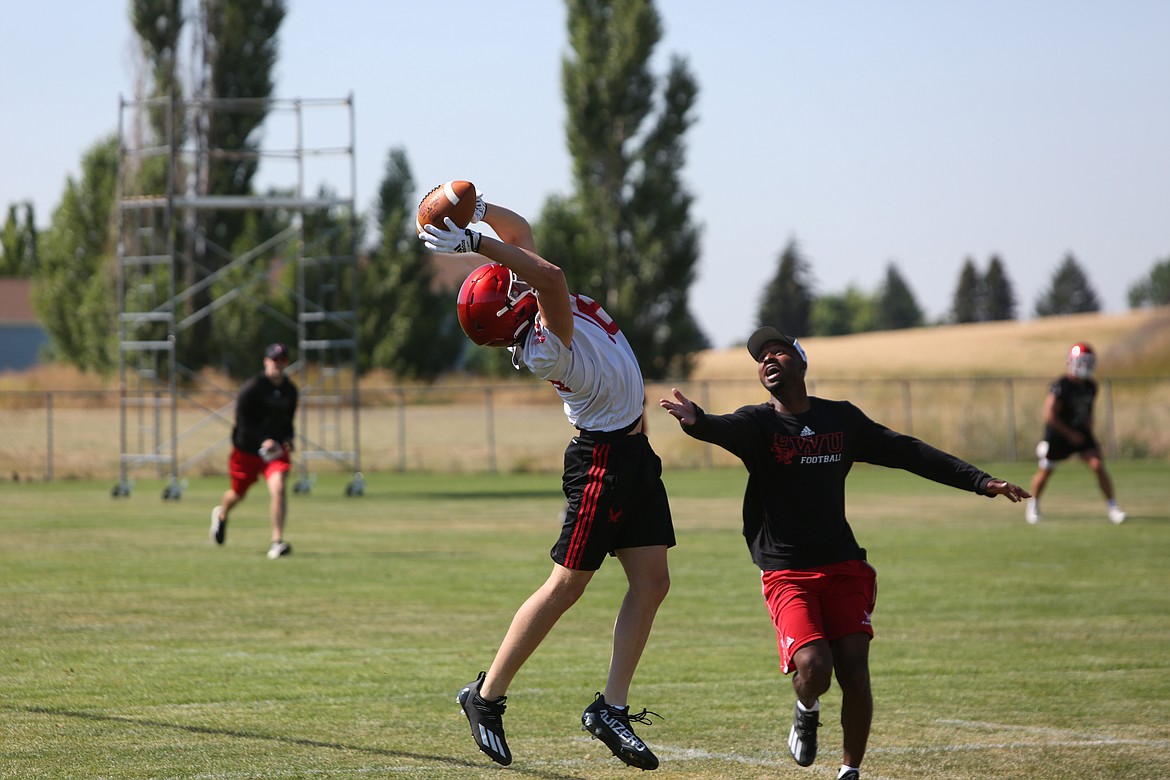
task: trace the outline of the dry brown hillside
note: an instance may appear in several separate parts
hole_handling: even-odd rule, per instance
[[[839,378],[971,376],[1045,376],[1062,372],[1068,348],[1077,341],[1088,341],[1097,351],[1100,376],[1170,375],[1170,306],[1115,314],[1089,314],[1016,321],[943,326],[832,337],[801,339],[810,359],[810,378]],[[695,379],[741,379],[754,375],[754,367],[742,346],[725,350],[712,350],[701,355],[696,365]]]
[[[829,337],[800,339],[810,355],[810,378],[860,378],[967,376],[1010,376],[1045,377],[1063,370],[1065,352],[1075,341],[1088,341],[1098,351],[1100,376],[1170,376],[1170,306],[1115,314],[1090,314],[1017,321],[946,326]],[[80,372],[66,365],[47,365],[21,372],[0,372],[0,390],[44,391],[117,389],[117,376],[104,378]],[[704,352],[697,360],[694,379],[751,379],[755,370],[742,347]],[[363,379],[364,385],[393,386],[394,378],[381,374]],[[223,387],[234,387],[233,381],[222,377],[215,383]]]

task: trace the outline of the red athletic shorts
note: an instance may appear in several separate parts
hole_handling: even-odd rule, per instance
[[[809,569],[762,571],[762,591],[776,631],[782,672],[786,674],[792,671],[792,656],[798,649],[812,641],[822,639],[832,641],[854,633],[862,632],[873,638],[873,631],[870,618],[876,603],[876,572],[866,561],[854,560]]]
[[[246,453],[233,446],[229,461],[229,471],[231,479],[231,488],[240,498],[244,496],[252,484],[256,482],[260,474],[263,474],[266,481],[271,474],[288,471],[292,468],[287,451],[276,459],[267,463],[257,454]]]

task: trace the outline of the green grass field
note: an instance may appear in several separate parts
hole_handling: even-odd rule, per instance
[[[477,751],[453,697],[491,658],[516,608],[547,575],[560,498],[555,475],[370,475],[363,498],[345,498],[343,475],[323,475],[310,495],[292,496],[288,534],[293,556],[267,561],[266,495],[257,491],[234,513],[226,546],[218,548],[206,538],[208,512],[227,483],[223,478],[193,480],[181,501],[161,501],[161,487],[141,481],[130,499],[112,499],[108,482],[0,484],[0,778],[499,778],[615,778],[636,775],[579,730],[579,715],[604,682],[612,619],[623,588],[620,566],[611,561],[515,680],[506,717],[515,764],[502,771]],[[1111,463],[1129,522],[1110,525],[1088,470],[1072,465],[1053,477],[1040,526],[1025,525],[1022,507],[945,488],[899,472],[859,466],[851,478],[850,517],[880,576],[872,658],[876,711],[865,780],[1170,777],[1170,467],[1164,462]],[[663,719],[638,731],[662,758],[661,778],[835,778],[840,742],[836,688],[823,701],[820,758],[810,770],[796,767],[784,749],[794,695],[779,672],[774,639],[738,523],[743,472],[723,469],[667,473],[680,544],[671,553],[673,584],[634,684],[632,704],[662,713]],[[1030,463],[990,469],[1025,484]]]

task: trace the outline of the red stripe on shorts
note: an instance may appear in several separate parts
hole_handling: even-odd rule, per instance
[[[579,565],[595,518],[611,445],[607,444],[595,444],[592,454],[592,461],[588,474],[588,478],[576,519],[576,523],[566,556],[566,568],[574,568]]]

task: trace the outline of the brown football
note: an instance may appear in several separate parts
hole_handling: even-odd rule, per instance
[[[444,217],[450,217],[459,228],[466,228],[474,215],[476,200],[476,188],[472,182],[464,180],[452,180],[433,188],[421,200],[418,208],[416,224],[419,233],[423,233],[423,225],[430,224],[440,228],[446,228]]]

